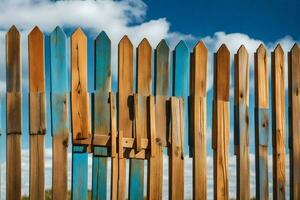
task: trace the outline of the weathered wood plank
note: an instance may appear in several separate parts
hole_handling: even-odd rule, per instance
[[[21,199],[21,139],[22,123],[21,90],[21,51],[20,34],[16,27],[12,26],[9,30],[6,35],[6,93],[7,91],[6,108],[7,111],[6,116],[7,121],[6,156],[6,199]]]
[[[85,35],[79,27],[71,36],[71,78],[72,76],[71,85],[71,97],[72,119],[72,126],[73,142],[76,142],[76,140],[86,139],[90,137],[91,128],[90,125],[90,119],[89,96],[87,90],[87,39]]]
[[[29,105],[30,123],[30,172],[29,195],[30,199],[35,200],[40,200],[45,199],[45,192],[44,157],[44,135],[46,132],[46,111],[45,88],[45,81],[44,48],[44,36],[37,26],[28,34],[29,77],[29,95],[30,101]]]
[[[256,175],[257,173],[256,179],[256,198],[263,200],[268,200],[269,198],[268,171],[268,145],[269,125],[269,121],[268,110],[269,106],[268,99],[269,94],[268,87],[268,70],[266,48],[261,44],[254,55],[254,67],[255,77],[254,75],[255,83],[255,156]]]
[[[94,122],[93,131],[95,135],[103,134],[108,135],[110,131],[110,110],[109,93],[111,90],[111,42],[105,32],[101,32],[95,40],[95,81],[94,88],[95,92],[94,101]],[[103,155],[107,155],[108,148],[104,147],[93,146],[93,162],[92,195],[92,199],[106,199],[107,193],[107,158],[99,156]]]
[[[30,173],[29,194],[29,198],[31,199],[35,199],[40,200],[45,199],[45,177],[44,173],[45,169],[44,170],[45,165],[44,160],[44,156],[45,136],[43,135],[31,135],[30,138]]]
[[[174,60],[173,79],[173,96],[180,97],[182,97],[184,102],[184,133],[185,141],[188,141],[189,146],[192,148],[192,139],[190,134],[189,136],[189,127],[188,98],[190,90],[190,66],[189,68],[190,62],[190,55],[189,50],[184,41],[180,41],[175,48],[174,57],[173,62]]]
[[[235,72],[234,105],[234,115],[235,113],[234,124],[235,128],[234,133],[234,142],[235,154],[237,157],[237,199],[250,199],[250,184],[249,151],[249,114],[248,110],[249,106],[249,76],[248,53],[246,48],[242,45],[239,49],[235,55],[235,69],[234,74]]]
[[[67,172],[68,168],[67,159],[68,137],[69,133],[68,118],[68,78],[66,47],[66,36],[64,32],[57,26],[50,36],[50,43],[51,79],[51,108],[52,142],[52,152],[53,156],[52,163],[52,199],[59,199],[66,200],[68,195],[68,190],[67,186],[68,180]]]
[[[191,105],[191,129],[193,136],[193,153],[192,151],[193,159],[193,198],[205,200],[207,197],[206,158],[206,82],[207,60],[207,50],[204,43],[201,41],[196,44],[194,51],[191,55],[191,78],[190,85],[191,89],[190,93]]]
[[[76,145],[76,140],[80,140],[90,138],[90,117],[89,96],[87,90],[87,39],[85,35],[79,27],[71,36],[71,78],[72,76],[71,85],[71,96],[72,124],[73,146],[72,169],[72,199],[74,200],[78,199],[83,200],[88,198],[88,189],[87,184],[88,168],[87,157],[88,159],[87,149],[87,145]]]
[[[272,126],[273,155],[273,199],[285,199],[286,174],[285,169],[286,160],[285,157],[285,147],[286,141],[285,136],[286,132],[285,105],[285,83],[284,85],[285,77],[284,53],[280,45],[277,46],[272,54],[272,66],[271,70],[272,74],[271,76],[272,80],[272,115],[273,119],[272,122],[273,128]]]
[[[288,77],[289,81],[289,119],[290,123],[289,132],[289,137],[290,159],[290,193],[291,199],[300,199],[300,170],[298,166],[300,166],[300,120],[299,122],[300,116],[299,117],[300,109],[300,100],[299,96],[300,78],[300,51],[299,47],[296,43],[292,48],[289,53],[289,73]]]
[[[229,99],[230,65],[230,54],[226,46],[223,43],[215,55],[214,78],[214,91],[213,114],[213,118],[212,143],[214,158],[214,199],[229,199],[228,176],[228,165],[229,143]]]
[[[167,109],[167,99],[169,95],[170,68],[169,58],[170,58],[169,52],[169,48],[165,40],[162,40],[157,46],[155,52],[155,96],[155,113],[156,135],[155,141],[156,149],[156,153],[155,157],[150,157],[148,165],[147,193],[147,199],[155,199],[160,200],[162,199],[163,181],[163,147],[167,145],[167,136],[168,138],[167,129],[168,120]]]
[[[149,96],[152,92],[152,49],[147,39],[144,38],[139,45],[137,49],[137,87],[136,85],[138,95],[142,95],[138,99],[138,116],[135,116],[136,121],[138,119],[139,123],[136,123],[139,129],[134,129],[137,131],[140,130],[140,135],[136,132],[137,140],[137,144],[140,144],[142,138],[149,138],[150,133],[148,132],[149,130],[147,126],[148,117],[147,106],[147,98],[144,96]],[[130,162],[129,192],[129,199],[143,199],[144,193],[143,194],[144,184],[144,160],[139,160],[131,159]]]
[[[131,42],[127,36],[124,36],[121,40],[118,46],[118,117],[119,139],[121,134],[125,137],[133,138],[133,96],[132,98],[133,90],[133,47]],[[126,192],[125,191],[126,187],[125,183],[126,171],[126,159],[122,157],[123,153],[119,151],[119,158],[118,165],[119,163],[118,172],[118,199],[122,200],[125,199]],[[122,151],[124,149],[119,147]]]
[[[183,130],[184,122],[183,115],[184,117],[183,106],[183,99],[179,98],[171,97],[171,129],[170,142],[171,144],[169,157],[170,161],[169,172],[169,198],[173,200],[180,200],[184,199],[184,158],[183,151],[184,139]]]

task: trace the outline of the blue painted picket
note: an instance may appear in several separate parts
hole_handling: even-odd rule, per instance
[[[173,96],[180,97],[182,97],[184,101],[184,141],[188,141],[189,145],[192,146],[192,141],[190,140],[189,131],[189,125],[188,102],[190,87],[189,83],[190,81],[190,55],[189,50],[184,41],[180,41],[175,48],[174,66],[173,73]]]
[[[66,36],[62,29],[57,26],[50,36],[50,42],[51,82],[51,114],[52,134],[53,140],[52,144],[53,160],[53,166],[52,171],[53,176],[52,181],[52,199],[67,199],[67,184],[68,180],[67,173],[68,169],[67,164],[67,158],[68,136],[69,132],[68,111],[68,81],[67,58],[67,43]]]
[[[105,32],[101,32],[98,36],[95,41],[95,78],[94,113],[94,134],[108,134],[110,131],[110,113],[108,101],[109,95],[111,88],[111,42]],[[92,189],[92,199],[96,200],[99,199],[103,200],[107,199],[107,157],[99,157],[102,156],[107,156],[107,147],[94,147],[93,150]]]
[[[87,146],[83,146],[73,145],[72,152],[72,199],[75,200],[87,200],[88,198],[88,159]]]

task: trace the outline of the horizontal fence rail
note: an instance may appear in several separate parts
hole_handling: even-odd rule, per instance
[[[208,198],[207,183],[207,138],[211,138],[213,157],[213,198],[217,200],[229,200],[229,150],[232,139],[236,161],[236,173],[236,198],[242,200],[252,198],[250,192],[250,140],[255,143],[255,199],[285,199],[288,192],[291,199],[300,199],[300,100],[299,96],[300,84],[300,49],[296,43],[286,55],[279,43],[270,56],[262,43],[257,49],[254,55],[250,55],[245,46],[241,45],[237,52],[230,52],[224,43],[214,54],[213,66],[209,66],[208,51],[203,41],[199,41],[191,52],[184,41],[180,41],[172,52],[164,39],[154,49],[145,37],[135,49],[128,36],[123,36],[118,45],[118,60],[117,91],[113,91],[112,49],[111,40],[105,32],[101,32],[93,41],[93,81],[89,80],[88,60],[90,48],[88,38],[82,29],[78,28],[68,37],[61,28],[56,27],[46,41],[44,33],[36,26],[28,35],[29,96],[22,94],[21,35],[16,27],[12,26],[6,36],[6,199],[21,199],[22,178],[21,169],[22,103],[27,97],[29,106],[29,196],[31,200],[45,200],[45,134],[50,130],[52,138],[52,199],[66,199],[83,200],[91,198],[95,200],[110,199],[115,200],[136,199],[163,200],[163,177],[168,176],[168,198],[174,200],[184,199],[185,181],[185,159],[188,154],[192,159],[192,199],[204,200]],[[213,94],[211,102],[207,102],[207,68],[213,68]],[[289,156],[290,178],[289,191],[286,191],[286,156]],[[251,138],[249,117],[254,116],[255,137]],[[250,58],[254,60],[254,83],[250,81]],[[250,90],[254,90],[254,113],[250,113]],[[88,177],[88,154],[92,154],[92,177]],[[270,171],[268,156],[272,149],[272,181],[268,175]],[[68,195],[68,169],[71,169],[71,193]],[[285,98],[285,73],[288,73],[288,96]],[[230,134],[230,119],[234,120],[234,133],[232,138]],[[234,83],[233,102],[231,103],[230,82]],[[71,168],[68,164],[68,148],[72,154]],[[50,60],[50,71],[46,70],[45,63],[46,58]],[[91,196],[88,190],[88,178],[92,181]],[[207,125],[212,123],[212,133],[207,132]],[[271,88],[269,92],[269,61],[270,65]],[[167,155],[169,164],[164,166],[163,159]],[[49,59],[45,54],[45,48],[49,46]],[[213,108],[212,113],[207,113],[208,104]],[[230,117],[230,107],[234,110],[234,116]],[[50,81],[50,87],[46,87],[47,76]],[[46,125],[47,116],[51,116],[50,123]],[[269,194],[269,185],[273,185],[273,191]],[[269,93],[271,97],[271,109],[269,109]],[[168,168],[168,174],[164,174],[164,167]],[[234,78],[230,71],[233,64]],[[286,143],[288,142],[289,154],[287,154]],[[73,144],[69,147],[69,136]],[[231,64],[231,54],[235,58]],[[285,54],[289,62],[285,64]],[[88,89],[92,81],[92,91]],[[284,110],[287,100],[288,110]],[[285,124],[287,114],[289,123]],[[51,113],[48,115],[47,104]]]

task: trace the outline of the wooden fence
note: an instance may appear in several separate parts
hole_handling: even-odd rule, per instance
[[[136,76],[134,76],[134,48],[127,35],[122,38],[118,46],[118,92],[112,91],[111,42],[105,32],[101,32],[94,41],[94,92],[90,94],[87,88],[87,38],[81,29],[77,29],[70,37],[70,70],[68,69],[67,38],[63,30],[58,27],[50,34],[51,92],[51,124],[46,127],[46,102],[44,50],[44,35],[36,26],[28,36],[30,136],[30,172],[29,195],[32,200],[45,200],[44,148],[46,128],[52,130],[52,199],[67,199],[68,194],[67,187],[67,154],[69,133],[72,132],[72,164],[71,197],[75,200],[83,200],[88,198],[88,154],[93,154],[92,175],[92,199],[141,199],[145,196],[149,199],[162,199],[163,173],[163,152],[167,148],[169,160],[169,199],[184,199],[184,154],[184,143],[188,144],[193,163],[193,199],[207,199],[206,146],[206,118],[206,77],[208,53],[204,43],[200,40],[191,53],[183,41],[179,43],[171,54],[165,39],[159,43],[154,52],[147,39],[143,39],[137,48]],[[279,44],[271,54],[272,118],[268,116],[269,111],[268,56],[264,46],[260,44],[254,56],[255,133],[256,199],[269,199],[268,155],[269,125],[272,119],[273,181],[273,199],[286,199],[286,164],[285,84],[285,73],[284,52]],[[21,166],[22,100],[21,89],[21,43],[19,30],[14,25],[6,34],[6,141],[6,198],[14,200],[21,198]],[[212,144],[214,163],[214,199],[229,199],[229,177],[228,172],[229,148],[230,68],[230,53],[224,43],[214,55],[214,86],[212,119]],[[234,56],[234,150],[237,160],[237,199],[250,199],[249,118],[249,64],[249,56],[245,47],[241,46]],[[300,199],[300,57],[300,48],[295,44],[288,54],[289,127],[290,169],[290,199]],[[148,180],[144,181],[144,163],[147,159]],[[111,171],[111,184],[107,185],[107,173]],[[129,182],[126,182],[126,170],[129,166]],[[108,156],[111,160],[111,168],[108,170]],[[144,193],[144,182],[147,183],[147,194]],[[112,189],[108,198],[107,188]],[[172,67],[173,76],[169,75]],[[169,63],[172,55],[173,63]]]

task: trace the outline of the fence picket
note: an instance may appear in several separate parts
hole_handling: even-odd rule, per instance
[[[147,39],[143,39],[139,45],[137,49],[137,82],[136,80],[137,85],[138,103],[139,104],[138,108],[138,112],[135,112],[136,118],[136,124],[137,128],[135,129],[136,133],[137,147],[139,146],[139,136],[141,137],[140,141],[144,138],[148,138],[148,134],[147,119],[147,98],[152,92],[152,49]],[[144,181],[144,160],[138,159],[130,159],[129,186],[129,198],[134,200],[143,199]],[[139,129],[142,132],[138,133]]]
[[[120,134],[124,135],[124,137],[131,138],[133,137],[133,120],[132,116],[133,110],[133,96],[132,98],[133,90],[133,46],[131,42],[127,36],[124,36],[119,43],[118,50],[118,92],[118,118],[119,138],[120,141]],[[126,179],[125,180],[126,174],[126,159],[121,155],[119,155],[118,171],[118,199],[122,200],[126,199],[125,194],[126,187],[125,183]],[[124,153],[119,151],[119,154],[123,154]]]
[[[234,75],[235,79],[234,106],[234,128],[235,126],[234,135],[234,140],[235,154],[237,157],[237,199],[250,199],[250,179],[249,156],[249,94],[249,77],[248,54],[246,48],[242,45],[239,49],[235,55],[235,68]]]
[[[285,87],[284,82],[285,77],[284,58],[284,54],[282,49],[280,45],[278,45],[272,53],[272,66],[271,70],[272,74],[271,76],[272,80],[272,115],[273,119],[272,124],[273,125],[272,130],[273,154],[273,199],[285,199],[285,184],[286,180],[285,165],[285,142],[286,144],[285,137],[286,131],[285,122],[286,124],[285,117]]]
[[[299,122],[300,116],[299,117],[300,109],[300,100],[298,95],[300,84],[300,51],[299,47],[296,43],[292,48],[289,53],[289,113],[290,119],[289,117],[290,122],[289,135],[290,160],[290,193],[291,199],[300,199],[300,169],[296,166],[300,166],[300,148],[299,150],[300,144],[300,120]]]
[[[29,190],[30,200],[41,200],[45,199],[45,182],[44,169],[45,165],[44,160],[45,137],[44,135],[46,132],[46,110],[45,87],[45,81],[44,58],[44,36],[37,26],[28,34],[28,45],[29,67],[29,91],[30,103],[29,107],[30,115],[30,173],[29,180],[30,178]]]
[[[71,89],[72,129],[73,141],[72,174],[72,200],[83,200],[88,199],[88,156],[87,149],[88,141],[86,141],[90,139],[90,117],[89,96],[87,90],[87,39],[85,35],[79,27],[71,36],[71,75],[72,79],[71,83]]]
[[[68,77],[66,47],[66,35],[60,27],[56,27],[53,31],[50,36],[50,53],[51,69],[51,108],[52,140],[52,153],[53,157],[52,162],[52,199],[67,199],[68,193],[67,189],[68,177],[68,170],[67,153],[69,133],[68,118]]]
[[[166,147],[167,139],[168,115],[166,110],[167,108],[167,99],[169,95],[169,81],[170,77],[169,54],[169,48],[165,40],[161,40],[156,48],[155,53],[155,83],[156,117],[156,130],[157,136],[155,142],[157,152],[155,157],[149,157],[148,170],[147,195],[148,200],[155,199],[160,200],[162,199],[163,179],[163,147]]]
[[[215,55],[214,78],[214,88],[213,111],[213,118],[212,143],[214,158],[214,199],[220,200],[224,199],[227,200],[229,199],[228,176],[228,165],[229,143],[229,130],[230,132],[229,123],[229,96],[230,74],[230,55],[229,51],[223,43]]]
[[[191,115],[191,129],[193,141],[192,146],[193,146],[193,150],[192,154],[193,158],[193,199],[205,200],[207,197],[206,162],[206,79],[207,57],[207,49],[202,41],[199,41],[196,45],[191,56],[191,72],[190,85],[191,89],[190,93],[191,109],[190,111]]]
[[[14,199],[16,200],[21,199],[21,144],[22,122],[22,106],[21,83],[21,37],[20,33],[14,25],[9,30],[6,35],[6,100],[6,111],[7,125],[6,129],[7,133],[6,144],[6,173],[6,199]]]
[[[269,121],[269,117],[268,113],[269,109],[268,96],[269,98],[268,87],[269,89],[268,80],[268,70],[266,50],[264,46],[261,44],[256,51],[254,55],[254,66],[255,76],[254,74],[255,82],[255,153],[256,179],[256,198],[263,200],[269,200],[268,171],[268,149]]]
[[[95,41],[95,82],[94,87],[95,91],[94,98],[94,123],[93,130],[94,134],[106,135],[110,133],[110,116],[109,97],[109,93],[111,90],[111,43],[108,37],[105,32],[101,32],[97,37]],[[102,156],[108,156],[108,147],[101,147],[93,146],[93,158],[92,195],[92,199],[107,199],[107,158]]]
[[[179,109],[182,115],[182,125],[183,133],[179,130],[175,133],[172,132],[169,137],[169,142],[173,142],[172,137],[173,139],[173,134],[181,134],[185,139],[189,133],[188,128],[189,124],[188,123],[188,107],[189,85],[189,77],[190,79],[189,70],[189,62],[190,60],[189,55],[189,51],[184,41],[180,41],[175,48],[174,55],[173,86],[173,95],[176,97],[182,98],[178,104],[183,104],[182,109]],[[173,148],[179,144],[174,144],[175,146],[171,148],[170,152],[169,181],[169,195],[170,199],[180,199],[184,197],[184,184],[183,186],[184,179],[183,175],[184,171],[183,172],[184,160],[184,143],[181,143],[180,147],[182,148],[180,151],[183,156],[174,155],[172,154],[176,152]],[[178,196],[179,192],[182,192],[182,196]],[[171,108],[172,106],[172,99],[171,101]],[[173,103],[176,104],[176,101]],[[173,121],[172,128],[174,123]]]

